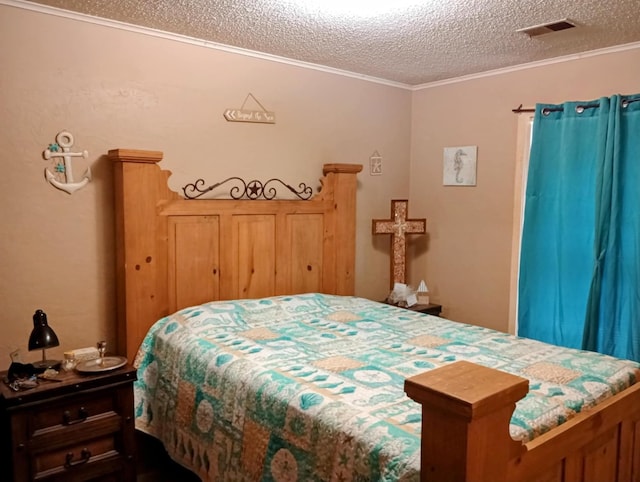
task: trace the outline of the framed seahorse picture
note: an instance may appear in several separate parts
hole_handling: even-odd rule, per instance
[[[443,165],[443,185],[452,186],[476,186],[476,172],[477,146],[464,146],[462,147],[448,147],[444,148]]]

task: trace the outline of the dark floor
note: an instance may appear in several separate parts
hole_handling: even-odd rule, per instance
[[[137,473],[137,482],[199,482],[201,479],[194,474],[173,461],[166,452],[163,446],[157,439],[136,430],[136,439],[138,456]]]

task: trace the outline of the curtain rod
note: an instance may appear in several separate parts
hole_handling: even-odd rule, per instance
[[[520,104],[517,108],[512,109],[512,113],[535,112],[535,108],[523,108],[523,104]],[[586,109],[595,108],[599,107],[599,104],[587,104],[585,105],[580,105],[576,106],[576,110],[580,111]],[[640,101],[640,98],[633,99],[622,99],[621,104],[623,108],[626,108],[629,104]],[[547,115],[551,112],[558,112],[563,111],[563,107],[557,107],[553,108],[545,108],[543,112]]]
[[[521,104],[516,108],[511,110],[514,113],[531,112],[535,112],[535,109],[533,108],[523,108],[523,104]]]

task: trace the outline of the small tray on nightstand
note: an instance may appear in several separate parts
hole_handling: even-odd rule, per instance
[[[100,373],[116,369],[122,367],[127,364],[127,358],[120,356],[106,356],[102,359],[98,358],[88,360],[84,360],[78,363],[75,368],[80,373]]]

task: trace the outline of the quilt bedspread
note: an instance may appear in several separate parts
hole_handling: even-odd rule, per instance
[[[466,360],[529,378],[531,392],[518,403],[510,427],[512,438],[527,441],[635,382],[640,375],[639,364],[593,353],[561,348],[475,326],[458,323],[354,297],[310,294],[262,299],[210,303],[186,309],[158,321],[148,333],[137,356],[138,380],[135,384],[136,427],[162,440],[171,456],[206,480],[241,481],[419,481],[421,406],[406,397],[403,390],[404,378],[458,360]]]

